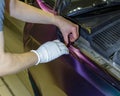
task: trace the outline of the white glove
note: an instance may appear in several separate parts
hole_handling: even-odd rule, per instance
[[[36,65],[38,65],[40,63],[45,63],[53,60],[59,57],[64,54],[69,54],[69,50],[68,49],[65,45],[66,44],[64,44],[58,40],[53,40],[55,41],[50,41],[42,45],[36,50],[31,50],[31,52],[34,52],[38,57],[38,61]]]

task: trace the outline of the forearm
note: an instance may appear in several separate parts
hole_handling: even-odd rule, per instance
[[[57,16],[55,16],[52,14],[48,12],[44,11],[42,11],[42,10],[29,5],[17,0],[16,1],[15,3],[12,3],[12,0],[11,0],[10,5],[10,12],[11,16],[26,22],[37,23],[47,24],[51,24],[58,25],[55,23],[57,23],[55,19],[56,19]]]
[[[5,53],[1,53],[0,64],[0,76],[2,76],[15,73],[28,68],[31,66],[35,65],[37,61],[38,58],[37,57],[34,53],[30,52],[26,52],[28,53],[18,54]]]

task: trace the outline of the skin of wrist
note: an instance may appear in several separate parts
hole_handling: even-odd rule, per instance
[[[61,16],[55,15],[54,14],[53,23],[54,25],[58,27],[60,27],[60,18],[63,18]]]

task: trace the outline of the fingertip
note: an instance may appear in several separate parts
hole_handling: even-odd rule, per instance
[[[73,28],[73,32],[72,33],[74,38],[77,39],[79,36],[79,27],[78,26],[75,28]]]

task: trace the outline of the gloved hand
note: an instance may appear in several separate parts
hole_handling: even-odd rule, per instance
[[[53,40],[55,41],[50,41],[42,45],[36,50],[30,50],[33,52],[38,56],[38,61],[36,65],[40,63],[45,63],[53,60],[64,54],[69,54],[69,50],[68,49],[63,43],[58,40]]]

